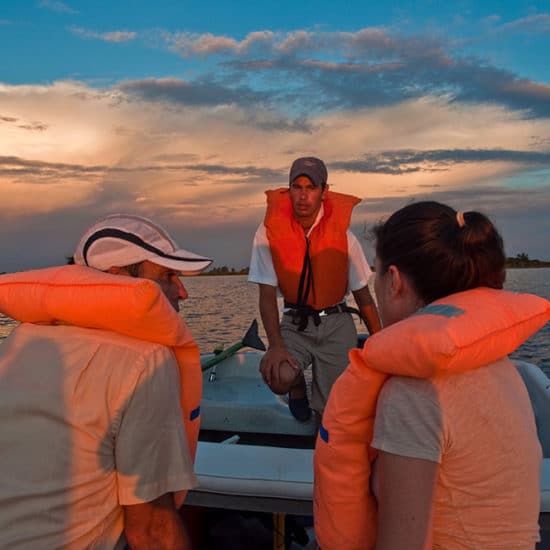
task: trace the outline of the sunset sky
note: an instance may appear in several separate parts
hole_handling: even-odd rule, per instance
[[[288,184],[288,169],[295,156],[314,155],[326,160],[331,189],[363,197],[353,216],[353,226],[372,262],[372,244],[363,238],[366,228],[412,200],[434,199],[463,210],[481,209],[494,220],[504,236],[508,256],[526,251],[531,258],[550,259],[550,10],[548,1],[335,1],[126,1],[20,0],[0,3],[0,272],[62,264],[87,226],[102,215],[119,212],[143,214],[167,226],[181,246],[213,258],[216,266],[248,266],[252,236],[264,213],[264,190]]]

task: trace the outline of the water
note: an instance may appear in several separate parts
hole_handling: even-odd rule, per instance
[[[541,268],[539,269],[511,269],[507,270],[507,279],[505,284],[505,288],[519,292],[529,292],[543,297],[550,300],[550,268]],[[550,376],[550,321],[542,329],[523,344],[511,357],[534,363],[538,365]]]
[[[246,276],[226,276],[190,277],[183,279],[190,296],[184,303],[182,312],[202,352],[209,352],[220,346],[228,347],[242,339],[252,320],[258,319],[260,337],[267,343],[259,315],[257,286],[247,282]],[[530,292],[550,299],[550,267],[539,269],[512,269],[507,272],[506,288],[520,292]],[[513,357],[537,364],[550,376],[550,322],[513,354]],[[0,340],[10,332],[16,323],[12,320],[0,315]],[[356,318],[357,332],[366,332],[365,328]]]

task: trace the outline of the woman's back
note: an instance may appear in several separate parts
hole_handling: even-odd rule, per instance
[[[538,537],[539,482],[541,451],[530,401],[521,377],[507,358],[491,365],[461,374],[441,375],[429,380],[393,376],[384,386],[378,402],[373,447],[402,456],[439,462],[434,505],[433,534],[433,548],[449,549],[499,548],[532,549]]]

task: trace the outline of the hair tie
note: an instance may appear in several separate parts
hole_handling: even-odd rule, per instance
[[[464,213],[461,211],[457,211],[456,216],[457,222],[459,227],[461,228],[465,226],[465,224]]]

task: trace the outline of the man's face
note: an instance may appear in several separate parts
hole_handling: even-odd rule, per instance
[[[309,228],[313,224],[321,206],[324,196],[327,187],[323,188],[319,186],[315,186],[307,176],[302,175],[297,177],[290,185],[290,197],[294,215],[298,221],[305,229]]]
[[[139,277],[152,280],[158,283],[164,293],[176,311],[179,311],[179,301],[187,298],[188,294],[183,284],[180,279],[180,272],[170,268],[164,267],[149,261],[145,261],[140,264]]]

